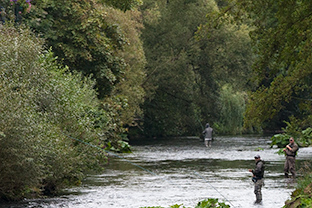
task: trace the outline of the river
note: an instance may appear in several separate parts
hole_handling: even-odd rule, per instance
[[[211,148],[206,148],[201,140],[194,137],[130,141],[134,152],[130,154],[122,154],[110,157],[107,167],[101,174],[88,176],[83,182],[82,186],[67,190],[68,194],[58,197],[34,200],[28,200],[18,203],[5,204],[0,207],[19,208],[95,208],[136,208],[156,206],[168,207],[177,204],[190,208],[194,208],[198,202],[208,198],[218,198],[220,202],[224,202],[232,207],[249,208],[257,207],[266,208],[281,208],[296,186],[296,182],[283,178],[283,165],[285,160],[284,156],[276,154],[277,149],[269,146],[269,137],[253,136],[216,137]],[[262,190],[263,200],[262,205],[254,205],[255,197],[253,190],[253,183],[251,179],[251,174],[247,169],[253,169],[255,164],[254,157],[258,153],[265,162],[265,185]],[[311,161],[312,148],[300,148],[296,163],[296,168],[299,176],[306,163]]]

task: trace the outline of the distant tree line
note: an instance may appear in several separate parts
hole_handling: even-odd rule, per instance
[[[224,21],[219,27],[214,27],[213,22],[217,20],[216,14],[221,10],[215,0],[204,0],[188,1],[184,0],[164,1],[156,1],[146,0],[141,8],[143,15],[144,28],[142,34],[147,63],[146,67],[147,78],[143,85],[147,94],[143,105],[144,117],[144,133],[148,136],[199,135],[205,123],[209,122],[219,134],[234,134],[243,132],[243,114],[245,110],[245,104],[247,97],[247,91],[254,85],[249,79],[251,75],[251,67],[254,57],[249,36],[250,29],[248,25],[244,23],[238,24],[231,20]]]

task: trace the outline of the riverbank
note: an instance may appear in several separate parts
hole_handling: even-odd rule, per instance
[[[291,199],[287,200],[285,203],[285,204],[284,208],[291,208],[312,207],[312,179],[311,164],[306,164],[306,167],[307,169],[303,177],[299,178],[298,180],[298,184],[296,188],[292,193],[291,195]]]

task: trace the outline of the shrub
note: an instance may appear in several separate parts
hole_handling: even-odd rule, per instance
[[[15,28],[8,22],[0,28],[0,94],[1,98],[0,103],[0,167],[1,173],[0,180],[0,199],[9,200],[15,200],[27,197],[34,192],[38,193],[53,194],[65,185],[78,184],[86,171],[92,169],[100,169],[102,164],[106,162],[106,153],[91,145],[98,145],[100,140],[107,141],[106,131],[114,131],[114,120],[101,106],[93,87],[94,83],[90,78],[86,78],[77,73],[68,73],[66,67],[60,67],[50,51],[44,51],[42,47],[43,41],[32,34],[28,29],[21,26]]]
[[[40,158],[41,150],[39,141],[38,143],[37,127],[39,124],[34,118],[36,114],[33,101],[31,102],[34,96],[35,89],[33,80],[40,78],[45,81],[44,73],[38,69],[39,65],[36,62],[40,55],[42,41],[35,37],[30,38],[30,32],[26,29],[22,27],[18,30],[8,24],[0,28],[0,46],[1,50],[0,57],[0,115],[0,130],[2,133],[0,136],[0,168],[1,172],[0,179],[0,199],[13,200],[23,197],[23,193],[31,187],[38,186],[43,175]]]
[[[210,198],[199,202],[198,203],[195,207],[196,208],[230,208],[230,206],[225,204],[226,203],[220,202],[217,200],[219,199]],[[182,204],[180,205],[176,204],[169,207],[170,208],[187,208]],[[163,207],[157,206],[155,207],[140,207],[143,208],[165,208]]]
[[[230,208],[230,206],[225,204],[225,203],[217,201],[219,200],[217,199],[206,199],[208,200],[204,200],[200,202],[199,202],[195,208],[210,208],[214,207],[219,208]]]

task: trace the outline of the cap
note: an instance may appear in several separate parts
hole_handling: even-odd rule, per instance
[[[254,158],[258,159],[259,157],[260,159],[260,155],[255,155]]]

